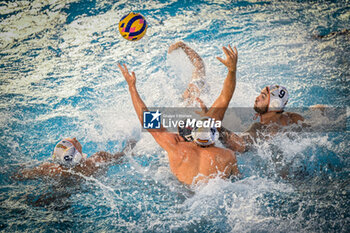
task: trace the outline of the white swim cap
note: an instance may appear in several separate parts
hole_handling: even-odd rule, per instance
[[[200,127],[195,127],[192,131],[192,135],[191,133],[194,142],[201,146],[208,146],[214,144],[216,139],[218,138],[218,132],[216,128],[216,127],[211,124],[214,120],[211,118],[205,118],[200,121],[204,122],[208,122],[209,120],[209,127],[204,127],[206,126]]]
[[[84,157],[75,147],[72,142],[71,143],[68,139],[64,139],[58,143],[55,147],[54,151],[53,156],[54,161],[66,167],[73,167],[80,163],[80,162]]]
[[[269,101],[268,108],[267,112],[276,111],[278,112],[283,110],[287,103],[289,98],[289,95],[287,90],[285,87],[278,85],[271,85],[267,87],[269,92]]]

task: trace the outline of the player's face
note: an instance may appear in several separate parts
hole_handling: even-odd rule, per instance
[[[267,112],[268,108],[268,92],[267,88],[264,88],[261,92],[259,96],[257,96],[255,102],[254,106],[254,110],[258,113],[262,114]]]

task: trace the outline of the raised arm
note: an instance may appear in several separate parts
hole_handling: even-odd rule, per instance
[[[144,111],[148,111],[147,107],[144,103],[139,94],[136,88],[136,77],[134,72],[130,75],[128,70],[124,63],[123,68],[119,63],[118,65],[124,77],[128,84],[134,108],[138,117],[140,121],[141,125],[143,125],[143,113]],[[168,132],[162,125],[160,129],[147,129],[151,134],[159,145],[164,149],[169,152],[175,150],[178,142],[178,138],[177,135],[169,132]]]
[[[207,114],[208,117],[214,118],[217,120],[222,120],[232,97],[235,89],[236,83],[236,69],[238,57],[238,53],[236,47],[234,47],[234,51],[230,46],[229,44],[228,48],[224,47],[223,48],[224,53],[226,54],[226,58],[225,60],[219,57],[216,58],[223,63],[228,69],[228,73],[226,78],[224,82],[223,88],[219,96],[209,110]]]
[[[194,79],[203,78],[201,77],[205,76],[205,66],[203,61],[201,57],[191,48],[181,41],[180,41],[173,44],[171,45],[168,50],[168,53],[170,53],[175,50],[179,48],[181,48],[185,53],[190,60],[192,64],[195,68],[192,74],[192,78]]]

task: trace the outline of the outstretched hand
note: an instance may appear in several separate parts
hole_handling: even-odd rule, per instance
[[[230,45],[228,45],[228,48],[224,47],[223,46],[223,50],[226,56],[226,58],[225,60],[219,57],[216,58],[221,62],[227,67],[229,71],[231,71],[235,72],[236,70],[237,63],[238,57],[238,53],[236,48],[234,45],[234,50],[232,49]]]
[[[122,73],[129,86],[132,86],[136,84],[136,77],[134,72],[133,72],[130,74],[125,64],[123,64],[123,66],[119,63],[118,62],[118,66]]]

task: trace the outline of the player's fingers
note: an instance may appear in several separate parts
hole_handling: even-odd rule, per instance
[[[230,45],[229,46],[232,56],[236,58],[237,56],[237,51],[236,47],[234,47],[234,51]]]
[[[234,52],[231,46],[229,44],[228,47],[230,51],[230,52],[234,54]]]
[[[225,47],[223,47],[223,49],[227,57],[233,58],[233,56],[230,52],[229,49],[228,49]]]
[[[216,57],[221,63],[225,64],[225,62],[222,58],[218,57]]]
[[[129,72],[125,64],[123,64],[124,68],[126,73],[130,73]]]
[[[230,57],[228,49],[225,47],[223,47],[223,50],[226,56],[229,57]]]
[[[204,102],[198,97],[195,98],[195,99],[198,103],[202,104]]]

